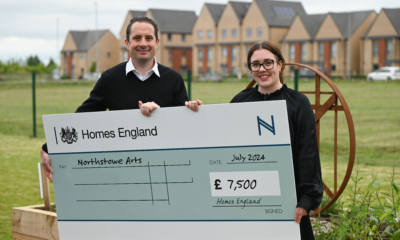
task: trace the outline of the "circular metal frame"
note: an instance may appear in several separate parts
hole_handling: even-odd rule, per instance
[[[323,182],[325,193],[332,199],[322,209],[316,208],[311,216],[315,216],[318,212],[322,212],[327,209],[340,197],[347,185],[351,175],[354,164],[356,146],[356,142],[354,125],[350,110],[343,96],[337,87],[325,74],[314,68],[306,65],[295,63],[285,63],[288,65],[306,68],[316,73],[315,80],[315,91],[303,91],[304,94],[315,94],[315,104],[311,106],[315,111],[316,129],[318,144],[318,148],[320,143],[320,118],[328,111],[335,111],[334,132],[334,191],[332,192],[327,185]],[[348,127],[350,142],[350,147],[348,164],[345,176],[338,190],[337,187],[337,125],[338,111],[344,111],[346,118]],[[333,92],[322,92],[320,86],[321,77],[330,86]],[[320,94],[327,94],[332,96],[324,103],[320,104]],[[253,87],[255,83],[254,78],[248,85],[246,89]],[[337,104],[340,99],[341,106]]]

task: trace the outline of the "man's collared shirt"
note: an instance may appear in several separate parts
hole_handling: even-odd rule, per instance
[[[158,64],[155,57],[154,58],[154,64],[153,68],[146,73],[145,76],[141,76],[143,75],[137,70],[135,68],[130,58],[126,65],[126,74],[127,76],[129,72],[133,71],[134,74],[142,81],[144,81],[151,77],[154,72],[159,78],[160,76],[158,69]]]

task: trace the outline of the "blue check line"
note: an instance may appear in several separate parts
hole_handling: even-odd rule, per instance
[[[269,145],[255,145],[235,146],[228,146],[208,147],[188,148],[176,148],[156,149],[147,149],[133,150],[129,150],[109,151],[104,151],[84,152],[76,152],[56,153],[49,153],[49,155],[55,155],[74,154],[80,154],[85,153],[83,154],[102,153],[106,153],[125,152],[135,152],[154,151],[162,151],[181,150],[187,150],[206,149],[212,149],[231,148],[236,148],[255,147],[267,147],[286,146],[290,146],[290,144],[273,144]]]

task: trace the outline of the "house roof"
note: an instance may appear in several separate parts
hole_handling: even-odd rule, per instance
[[[345,40],[346,38],[347,40],[349,33],[348,29],[349,25],[349,14],[351,20],[350,27],[350,28],[351,36],[365,20],[372,12],[372,10],[370,11],[349,12],[333,13],[329,13],[332,17]]]
[[[326,16],[326,14],[312,14],[308,15],[306,14],[302,14],[298,16],[301,20],[306,29],[309,34],[311,39],[313,39],[315,36],[322,23]]]
[[[246,13],[251,3],[249,2],[243,2],[229,1],[229,2],[232,6],[239,20],[240,24],[241,24]]]
[[[255,0],[261,11],[265,19],[269,26],[274,27],[290,27],[292,21],[296,15],[306,14],[301,2],[274,1],[267,0]]]
[[[212,16],[215,23],[215,25],[217,25],[220,17],[222,14],[223,10],[224,10],[226,5],[224,4],[217,4],[207,3],[204,5],[206,5],[209,10],[209,11]]]
[[[193,26],[197,18],[197,17],[194,11],[169,10],[161,9],[149,9],[153,16],[155,21],[159,24],[161,34],[162,33],[184,33],[191,34]]]
[[[90,49],[93,45],[95,43],[109,30],[102,30],[92,31],[88,30],[90,31],[69,31],[77,47],[77,51],[86,51]]]
[[[399,36],[400,36],[400,8],[394,9],[383,8],[382,10],[385,11],[385,12]]]
[[[136,17],[141,16],[145,16],[146,12],[147,11],[141,11],[131,10],[129,11],[131,15],[131,16]]]

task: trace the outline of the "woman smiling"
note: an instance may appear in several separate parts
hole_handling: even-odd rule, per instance
[[[320,204],[323,194],[323,185],[321,175],[321,170],[318,145],[316,136],[315,119],[313,111],[308,98],[303,94],[288,88],[283,82],[283,73],[285,66],[285,61],[278,47],[267,41],[255,43],[250,49],[247,58],[247,64],[257,84],[255,88],[246,89],[235,96],[230,103],[261,101],[282,100],[286,101],[291,142],[293,164],[297,196],[297,203],[295,215],[295,221],[300,224],[301,239],[305,240],[314,239],[310,219],[308,214],[310,210],[316,209]]]

